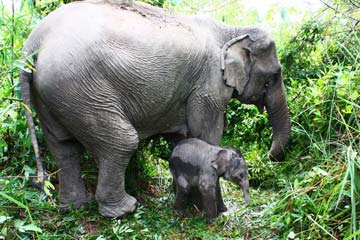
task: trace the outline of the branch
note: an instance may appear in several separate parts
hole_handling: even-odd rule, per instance
[[[2,97],[2,100],[4,100],[17,101],[22,102],[22,99],[15,98],[11,97]]]
[[[1,176],[0,179],[22,179],[33,178],[37,178],[37,176],[33,175],[35,176],[30,176],[26,177],[21,175],[10,175],[6,176]],[[54,172],[47,174],[48,177],[51,177],[61,171],[63,169],[59,169]]]
[[[337,13],[343,14],[344,15],[349,18],[353,20],[353,21],[360,22],[360,19],[358,19],[348,15],[349,14],[345,14],[345,13],[338,10],[324,1],[325,0],[320,0],[321,2],[329,8],[336,12]]]
[[[360,5],[356,4],[358,3],[353,2],[353,0],[349,0],[350,3],[354,6],[358,8],[360,8]]]

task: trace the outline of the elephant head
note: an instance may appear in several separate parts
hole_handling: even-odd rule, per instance
[[[265,33],[259,30],[254,30],[232,39],[223,46],[222,51],[221,65],[223,72],[223,77],[226,85],[234,89],[233,97],[246,104],[255,104],[262,114],[264,105],[269,115],[269,120],[273,129],[273,137],[272,144],[269,155],[272,160],[284,160],[284,150],[289,141],[290,135],[290,122],[286,98],[286,94],[281,73],[281,66],[277,57],[275,45],[274,41]]]
[[[223,175],[226,180],[228,180],[241,187],[244,193],[244,197],[247,204],[249,204],[250,200],[249,187],[248,175],[248,171],[245,160],[243,156],[239,151],[229,148],[225,148],[224,150],[220,150],[217,155],[216,159],[212,161],[212,167],[216,170],[218,175]]]

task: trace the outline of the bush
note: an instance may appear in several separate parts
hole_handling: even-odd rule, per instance
[[[284,77],[287,88],[289,105],[292,121],[292,138],[287,162],[280,170],[281,174],[278,182],[281,187],[281,197],[271,217],[273,225],[277,225],[282,232],[295,231],[301,239],[310,236],[316,239],[325,238],[342,239],[357,231],[359,227],[359,210],[357,206],[359,200],[360,140],[360,123],[359,119],[360,107],[360,30],[344,26],[344,18],[330,20],[310,20],[303,25],[297,35],[286,45],[281,47],[280,56],[284,71]],[[344,32],[337,33],[340,24]]]

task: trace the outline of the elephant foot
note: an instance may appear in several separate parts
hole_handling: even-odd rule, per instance
[[[114,218],[123,217],[134,212],[136,209],[138,205],[137,200],[133,197],[127,194],[125,194],[125,196],[118,203],[114,204],[108,204],[106,205],[102,203],[99,203],[99,211],[101,215],[105,217]]]
[[[218,208],[218,212],[221,213],[227,211],[227,207],[224,205],[219,207]]]
[[[215,219],[216,218],[208,218],[207,216],[206,221],[206,222],[208,225],[212,225],[214,223]]]
[[[93,197],[92,194],[88,192],[87,192],[81,197],[79,197],[75,199],[67,200],[61,200],[59,208],[61,213],[66,213],[70,212],[71,209],[77,209],[83,206],[86,206],[89,201],[94,198]]]
[[[173,211],[176,216],[182,216],[184,213],[185,212],[181,209],[174,208]]]

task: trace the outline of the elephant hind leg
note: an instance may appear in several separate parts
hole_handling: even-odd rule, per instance
[[[34,98],[33,103],[39,115],[41,126],[46,143],[56,162],[59,172],[58,174],[59,178],[59,191],[60,209],[63,213],[67,211],[72,207],[77,208],[89,201],[91,196],[86,189],[84,182],[81,176],[80,160],[84,151],[83,145],[73,137],[71,133],[62,125],[58,121],[56,117],[51,113],[43,102],[38,98]]]
[[[105,112],[97,116],[97,123],[94,128],[90,127],[88,130],[93,142],[89,142],[89,147],[94,154],[98,161],[98,166],[99,170],[98,177],[97,188],[95,197],[97,201],[100,214],[106,217],[122,217],[136,211],[137,203],[136,199],[125,192],[125,172],[129,161],[132,155],[138,146],[138,134],[137,132],[130,122],[115,114]]]
[[[176,214],[181,214],[182,212],[189,195],[191,187],[189,183],[185,178],[185,177],[180,175],[175,179],[174,179],[176,186],[176,191],[175,202],[173,208]]]
[[[78,208],[83,205],[87,203],[90,199],[90,195],[86,188],[83,180],[81,176],[80,161],[82,155],[84,150],[83,146],[74,138],[65,140],[58,140],[57,137],[50,132],[47,127],[43,127],[43,131],[44,135],[47,145],[54,157],[56,161],[57,165],[59,169],[59,190],[60,210],[63,212],[67,212],[71,208]]]

